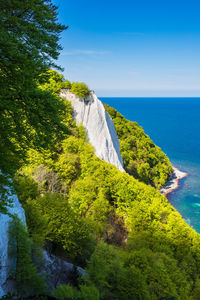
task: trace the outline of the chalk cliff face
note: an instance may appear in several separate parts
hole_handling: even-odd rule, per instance
[[[88,140],[93,146],[95,150],[95,154],[100,158],[116,166],[120,171],[124,171],[123,166],[123,161],[120,152],[120,146],[119,142],[114,125],[113,121],[105,110],[102,102],[98,99],[93,91],[85,98],[80,98],[76,96],[68,90],[63,89],[59,95],[71,102],[74,112],[74,118],[77,123],[82,123],[87,133]]]
[[[0,214],[0,298],[8,292],[6,291],[7,285],[8,273],[7,271],[10,264],[10,262],[8,258],[8,241],[9,235],[8,237],[9,222],[11,221],[11,217],[8,215],[4,214]],[[11,214],[16,214],[21,221],[25,224],[26,224],[25,215],[24,211],[16,195],[12,195],[13,201],[13,206],[8,208],[8,212]]]

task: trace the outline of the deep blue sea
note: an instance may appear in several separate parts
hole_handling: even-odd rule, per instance
[[[156,145],[157,145],[167,154],[173,165],[177,167],[181,170],[189,173],[189,176],[181,181],[179,189],[170,194],[168,198],[173,205],[181,214],[184,218],[196,231],[200,233],[200,98],[107,98],[100,98],[102,102],[108,104],[113,107],[128,119],[136,122],[143,127],[145,133],[149,135]]]

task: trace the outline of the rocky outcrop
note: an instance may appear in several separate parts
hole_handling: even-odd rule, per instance
[[[164,186],[160,189],[160,193],[167,197],[167,195],[174,191],[175,190],[179,188],[179,184],[180,180],[188,176],[189,174],[185,172],[180,171],[179,169],[173,166],[173,172],[171,177]]]
[[[71,283],[70,282],[71,278],[74,271],[75,269],[76,274],[81,277],[82,276],[86,275],[85,270],[80,267],[74,265],[74,264],[67,262],[67,261],[47,252],[45,249],[43,252],[43,256],[44,256],[42,264],[41,273],[45,274],[47,286],[49,287],[49,291],[50,291],[54,288],[55,288],[61,284]]]
[[[91,143],[95,150],[95,154],[100,158],[116,166],[120,171],[124,171],[123,166],[123,161],[120,152],[120,146],[113,121],[105,110],[102,102],[98,99],[92,90],[86,98],[80,98],[76,96],[69,90],[62,89],[60,95],[60,96],[66,99],[71,102],[74,113],[74,118],[77,123],[82,123],[87,133],[88,141]]]
[[[7,279],[8,281],[8,266],[9,268],[11,262],[10,261],[8,257],[8,244],[9,234],[8,236],[9,222],[11,221],[11,217],[7,214],[0,214],[0,297],[6,294],[7,292],[8,284]],[[25,215],[24,211],[16,195],[14,195],[11,197],[13,200],[12,207],[8,207],[8,212],[13,215],[17,215],[20,220],[25,224],[26,224]]]

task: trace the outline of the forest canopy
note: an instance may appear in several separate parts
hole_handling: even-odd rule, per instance
[[[0,1],[0,171],[0,191],[2,200],[0,204],[1,209],[5,200],[6,189],[5,186],[9,184],[8,177],[13,175],[24,159],[27,149],[30,145],[36,147],[46,147],[51,141],[51,137],[57,131],[58,138],[66,129],[62,122],[64,106],[62,102],[57,99],[47,91],[43,91],[38,88],[38,82],[45,82],[47,79],[47,70],[52,67],[59,68],[55,61],[58,57],[59,53],[62,48],[59,44],[60,33],[68,27],[62,25],[57,22],[57,8],[48,0],[26,0],[22,1],[18,0],[6,1]]]

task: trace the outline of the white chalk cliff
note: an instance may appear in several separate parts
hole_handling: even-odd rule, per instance
[[[71,102],[74,113],[74,118],[77,123],[82,123],[87,133],[88,141],[91,143],[95,150],[95,154],[100,158],[116,166],[120,171],[124,171],[123,166],[123,161],[120,152],[120,146],[119,142],[113,121],[105,110],[102,102],[98,99],[93,91],[90,91],[89,95],[85,98],[80,98],[78,97],[68,90],[63,89],[59,95]]]

